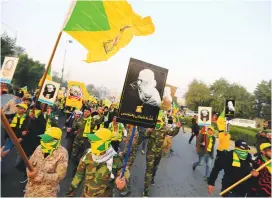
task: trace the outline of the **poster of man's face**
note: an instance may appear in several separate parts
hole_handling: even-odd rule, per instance
[[[177,87],[167,84],[166,85],[164,91],[161,107],[162,110],[169,110],[171,109],[171,105],[177,89]]]
[[[228,117],[234,117],[235,111],[235,100],[226,100],[225,109],[225,116]]]
[[[80,98],[84,95],[83,94],[81,87],[77,85],[72,85],[69,89],[68,93],[68,97],[75,98]]]
[[[210,107],[198,107],[198,125],[201,126],[207,126],[211,125],[212,117],[211,119],[212,115],[212,108]]]
[[[158,114],[162,101],[166,78],[167,78],[168,70],[164,68],[153,65],[139,60],[131,58],[129,64],[125,82],[122,93],[120,102],[120,106],[118,116],[122,122],[135,125],[149,127],[154,127],[157,119]]]
[[[14,74],[19,58],[13,57],[5,57],[2,67],[1,72],[1,82],[5,83],[10,84]]]
[[[60,84],[56,83],[57,82],[51,81],[46,79],[42,88],[41,93],[39,97],[39,101],[43,103],[50,104],[48,105],[53,105],[55,101],[59,90]]]

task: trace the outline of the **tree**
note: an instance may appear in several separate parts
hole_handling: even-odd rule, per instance
[[[206,84],[200,81],[194,80],[193,81],[193,82],[189,84],[189,86],[188,90],[185,94],[186,103],[188,108],[197,112],[198,106],[210,106],[211,96],[209,88]]]
[[[256,99],[256,103],[254,107],[255,107],[255,112],[258,117],[262,117],[267,120],[271,119],[271,80],[269,81],[263,81],[260,83],[258,83],[256,87],[254,92]]]
[[[89,94],[94,96],[100,98],[100,93],[95,86],[96,85],[90,84],[89,83],[86,87],[87,90]]]
[[[19,56],[19,61],[15,72],[14,75],[12,83],[17,87],[22,87],[27,86],[29,90],[35,90],[38,85],[39,81],[43,74],[45,65],[40,63],[39,61],[34,61],[33,59],[29,58],[27,54],[26,54]]]
[[[229,93],[230,85],[228,81],[222,78],[220,79],[215,81],[210,87],[211,95],[212,95],[212,99],[211,104],[213,112],[220,113],[223,111],[225,104],[225,100],[230,98],[228,98]]]
[[[3,35],[2,33],[1,40],[1,64],[2,66],[5,56],[14,56],[16,52],[16,40],[10,37],[5,33]]]

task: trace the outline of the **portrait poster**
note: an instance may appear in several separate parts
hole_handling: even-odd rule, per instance
[[[19,58],[13,57],[5,57],[1,70],[0,77],[0,82],[3,83],[10,84],[11,82],[16,68],[19,60]]]
[[[66,100],[66,106],[74,107],[78,109],[81,109],[82,105],[82,101],[84,96],[84,87],[85,87],[84,83],[72,81],[69,81],[68,84]]]
[[[121,97],[118,114],[118,119],[122,122],[127,124],[131,124],[141,126],[148,128],[154,128],[156,124],[158,115],[162,101],[163,94],[168,73],[168,69],[167,69],[154,65],[135,59],[131,58],[129,64],[125,81]]]
[[[212,107],[203,107],[199,106],[198,109],[198,125],[201,126],[210,126],[212,121]]]
[[[235,114],[235,100],[226,100],[225,107],[225,116],[228,117],[233,118]]]
[[[39,102],[44,103],[50,105],[54,105],[56,98],[57,97],[60,86],[60,84],[53,81],[49,80],[46,79],[42,88],[38,101],[41,101]]]
[[[172,101],[173,103],[173,99],[175,96],[175,92],[176,94],[177,87],[167,84],[166,83],[164,90],[164,91],[161,107],[162,110],[166,110],[166,111],[171,109]]]

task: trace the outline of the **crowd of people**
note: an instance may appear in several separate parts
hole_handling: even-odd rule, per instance
[[[94,103],[90,101],[83,101],[81,109],[65,106],[65,98],[58,98],[54,106],[39,103],[35,104],[35,98],[17,89],[13,99],[6,104],[2,109],[9,121],[12,129],[25,152],[34,170],[30,170],[25,164],[19,153],[16,160],[16,168],[25,174],[20,183],[27,183],[25,189],[25,197],[56,197],[59,190],[59,185],[67,173],[68,165],[73,168],[73,178],[65,196],[70,197],[80,195],[86,197],[104,197],[115,196],[116,188],[122,196],[128,196],[131,191],[131,168],[136,158],[138,148],[141,144],[141,153],[146,155],[146,166],[143,196],[149,197],[151,185],[155,185],[156,173],[163,155],[172,152],[172,140],[180,131],[184,132],[184,116],[179,112],[166,111],[160,110],[155,129],[147,128],[119,122],[117,118],[118,104],[113,102],[109,107],[102,104],[102,102]],[[256,147],[258,151],[254,160],[248,150],[250,149],[246,141],[242,140],[235,141],[235,148],[230,151],[230,134],[226,131],[220,131],[217,140],[213,126],[199,128],[196,117],[192,118],[192,135],[189,140],[190,145],[196,136],[196,151],[198,158],[192,165],[193,170],[205,163],[205,174],[204,178],[207,182],[208,193],[213,193],[216,180],[220,171],[224,169],[224,175],[222,181],[222,191],[250,173],[253,177],[228,192],[223,196],[243,196],[271,197],[271,163],[259,172],[255,170],[271,158],[271,141],[263,132],[257,135],[257,142]],[[5,143],[1,150],[1,157],[5,157],[14,146],[7,135]],[[129,141],[134,129],[136,132],[133,139],[129,157],[126,162],[125,158],[129,151]],[[85,181],[83,191],[79,193],[81,182]],[[64,127],[60,128],[62,120],[65,120]],[[65,138],[65,145],[61,145],[61,140]],[[216,151],[216,141],[218,141],[218,146]]]

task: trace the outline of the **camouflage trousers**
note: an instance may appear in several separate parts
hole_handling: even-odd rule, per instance
[[[86,149],[90,148],[90,143],[87,138],[83,137],[79,134],[75,137],[74,143],[73,141],[73,146],[72,150],[71,159],[73,163],[74,167],[74,171],[73,172],[75,173],[80,160],[84,153]]]
[[[150,150],[147,150],[146,157],[146,170],[145,177],[144,188],[144,192],[147,196],[149,193],[149,192],[151,184],[152,179],[154,179],[155,175],[157,170],[162,156],[162,152],[154,152]]]

